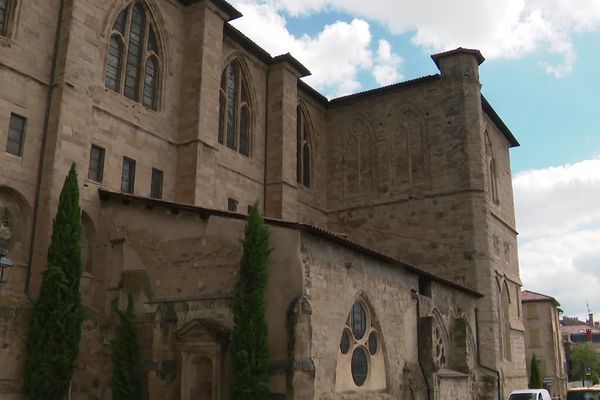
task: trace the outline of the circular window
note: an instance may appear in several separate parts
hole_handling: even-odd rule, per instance
[[[369,351],[371,355],[375,355],[377,351],[378,347],[378,343],[376,331],[372,331],[369,336],[368,341],[368,345]]]
[[[351,324],[352,332],[357,340],[362,339],[366,331],[367,325],[367,316],[364,307],[359,303],[355,303],[352,308],[351,317]]]
[[[368,374],[368,357],[365,351],[362,347],[357,347],[352,355],[351,366],[351,371],[354,382],[357,386],[362,386],[365,382],[367,378]]]
[[[344,330],[342,334],[341,340],[340,343],[340,350],[343,354],[347,354],[350,348],[350,335],[348,331]]]

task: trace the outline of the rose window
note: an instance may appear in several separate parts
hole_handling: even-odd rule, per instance
[[[366,306],[362,302],[358,302],[353,305],[346,322],[346,325],[341,335],[339,348],[342,355],[349,358],[348,369],[353,381],[356,386],[360,387],[367,384],[369,380],[374,356],[378,355],[380,346],[379,339],[379,334],[377,330],[373,325],[371,317]]]

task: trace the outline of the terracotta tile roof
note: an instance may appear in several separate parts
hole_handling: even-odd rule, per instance
[[[424,270],[418,267],[384,253],[380,251],[349,239],[344,235],[326,230],[318,226],[271,218],[264,218],[267,224],[284,227],[310,233],[341,245],[345,247],[350,248],[378,259],[404,268],[418,275],[461,291],[475,297],[484,297],[480,292],[438,276]],[[119,200],[125,204],[133,203],[144,204],[146,208],[151,209],[155,207],[169,208],[173,214],[181,211],[185,211],[197,214],[204,218],[212,215],[244,220],[247,220],[247,215],[238,213],[201,207],[193,205],[174,202],[129,194],[112,190],[101,186],[98,191],[101,202],[110,199]]]
[[[521,298],[522,302],[544,301],[549,301],[554,302],[558,305],[559,305],[558,301],[553,297],[532,291],[528,290],[523,290],[521,293]]]
[[[577,325],[570,325],[564,326],[564,325],[560,327],[561,333],[566,334],[576,334],[585,333],[587,329],[591,329],[593,333],[600,333],[600,327],[593,326],[582,322],[581,324]]]

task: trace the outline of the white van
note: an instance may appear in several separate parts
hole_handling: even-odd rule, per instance
[[[527,389],[523,390],[518,390],[514,391],[509,395],[508,400],[552,400],[548,391],[544,389]]]

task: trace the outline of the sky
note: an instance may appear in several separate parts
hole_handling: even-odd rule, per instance
[[[600,128],[597,122],[600,105],[600,0],[312,0],[229,0],[244,16],[231,23],[274,56],[289,52],[313,72],[305,81],[327,97],[332,98],[438,72],[429,55],[459,47],[480,49],[486,59],[479,72],[483,93],[522,145],[511,151],[511,158],[519,244],[520,275],[525,288],[554,296],[560,303],[566,315],[585,316],[588,302],[591,310],[600,316]]]

